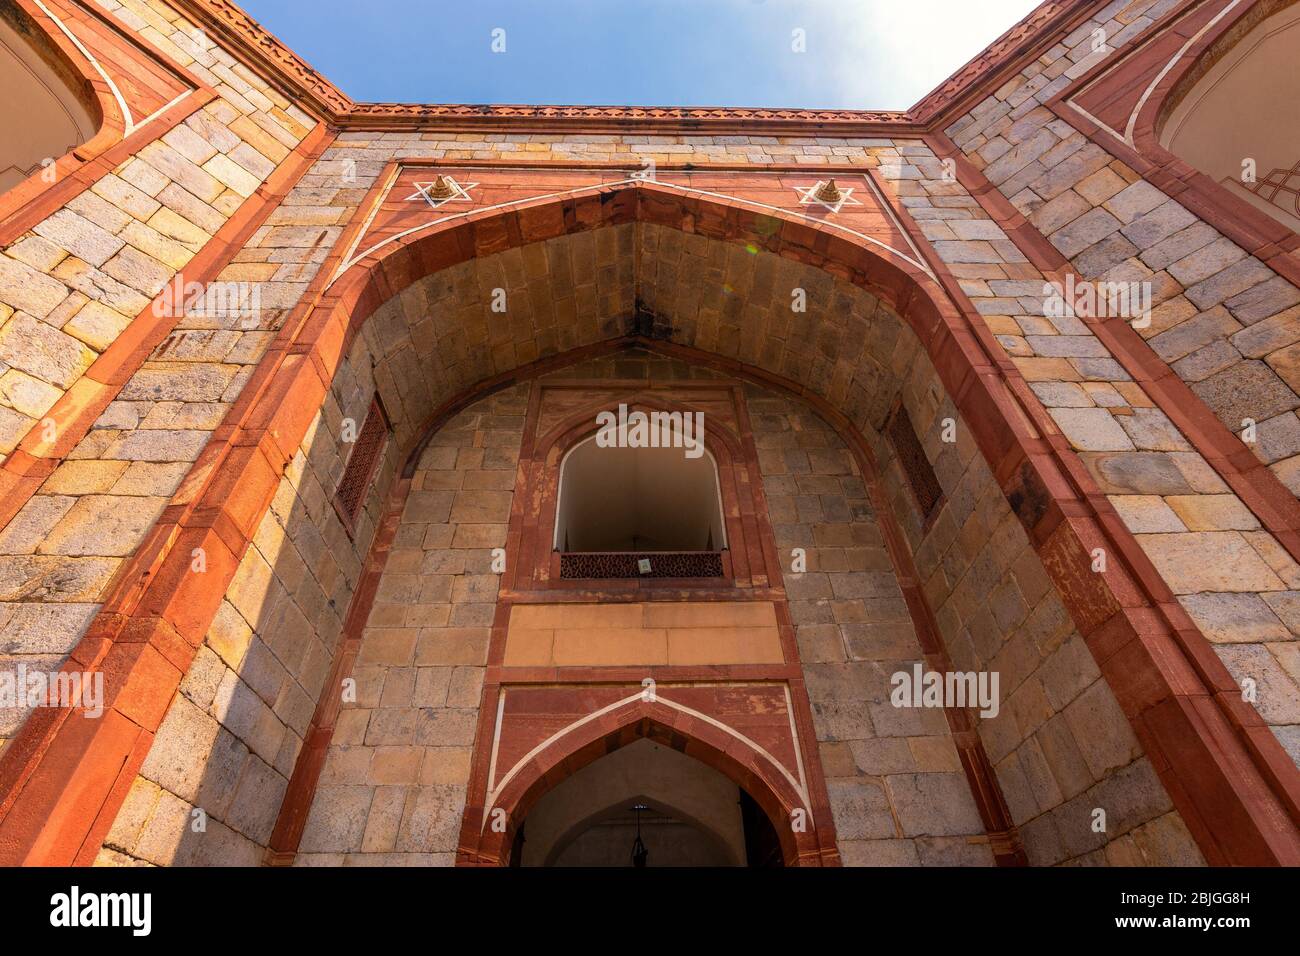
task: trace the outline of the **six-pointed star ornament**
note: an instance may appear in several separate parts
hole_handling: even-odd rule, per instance
[[[819,205],[834,213],[838,213],[844,205],[861,205],[861,201],[851,198],[855,188],[838,186],[833,179],[823,181],[819,181],[811,186],[803,187],[794,187],[799,196],[799,205]]]
[[[459,201],[466,202],[472,201],[468,191],[479,184],[471,183],[460,184],[452,176],[440,175],[432,182],[415,182],[416,192],[407,197],[405,201],[416,201],[422,199],[428,203],[430,207],[437,208],[446,203]]]

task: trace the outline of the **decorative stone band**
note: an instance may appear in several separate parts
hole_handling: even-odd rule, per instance
[[[700,578],[723,577],[724,571],[721,551],[706,551],[702,552],[583,552],[565,553],[560,555],[561,579],[634,579],[639,577],[662,578]]]

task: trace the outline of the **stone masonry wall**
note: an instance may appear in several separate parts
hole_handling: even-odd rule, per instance
[[[1300,492],[1300,386],[1295,357],[1300,348],[1300,291],[1042,105],[1107,55],[1092,52],[1093,30],[1104,29],[1109,48],[1122,51],[1176,5],[1170,0],[1116,0],[944,131],[978,168],[1065,255],[1085,280],[1151,282],[1155,306],[1150,326],[1137,331],[1234,433],[1250,418],[1258,423],[1258,441],[1249,446],[1293,492]],[[1041,283],[1000,281],[998,257],[982,258],[975,249],[948,253],[950,223],[933,223],[925,231],[945,260],[970,263],[961,274],[970,288],[988,292],[987,320],[1182,603],[1239,683],[1251,678],[1258,685],[1258,709],[1298,765],[1300,753],[1300,568],[1172,425],[1092,337],[1041,319]],[[927,172],[921,188],[935,195]]]
[[[1139,330],[1155,351],[1219,417],[1230,431],[1241,432],[1246,417],[1257,421],[1259,440],[1251,448],[1293,491],[1300,492],[1300,364],[1300,290],[1130,169],[1043,105],[1074,78],[1104,58],[1091,52],[1092,30],[1105,29],[1108,45],[1118,51],[1144,35],[1174,2],[1113,2],[967,114],[951,124],[946,132],[991,181],[1066,256],[1085,279],[1152,282],[1159,304],[1150,327]]]
[[[890,676],[924,660],[898,581],[855,460],[836,432],[801,402],[749,385],[745,391],[776,545],[787,570],[784,578],[808,689],[841,857],[846,865],[993,865],[993,857],[943,710],[892,706]],[[807,572],[790,574],[789,557],[794,547],[806,550]]]
[[[967,670],[999,670],[1004,707],[997,718],[977,723],[1019,825],[1042,815],[1039,825],[1023,834],[1034,861],[1053,863],[1081,856],[1106,842],[1088,833],[1069,832],[1071,842],[1063,844],[1052,820],[1073,828],[1080,804],[1064,805],[1095,786],[1091,796],[1123,809],[1112,816],[1111,838],[1169,813],[1173,807],[973,442],[959,424],[957,445],[944,445],[936,470],[949,501],[926,539],[909,491],[904,498],[897,483],[902,479],[895,452],[878,435],[898,395],[902,394],[919,436],[936,457],[939,423],[944,416],[959,420],[910,328],[867,292],[819,271],[762,252],[757,255],[659,227],[640,226],[639,298],[674,339],[744,360],[796,380],[846,413],[874,446],[898,518],[908,535],[947,649],[956,665]],[[1153,838],[1151,857],[1173,862],[1197,856],[1176,814],[1159,826],[1174,833],[1161,843]],[[950,224],[971,214],[969,196],[940,196],[932,209],[951,213]],[[1079,719],[1075,730],[1062,718],[1048,728],[1053,744],[1044,752],[1032,736],[1063,709]],[[1034,791],[1017,771],[1020,747],[1034,751]],[[824,621],[826,610],[797,602],[798,616],[815,611],[817,624],[835,623],[848,643],[851,640],[840,621]],[[790,312],[790,289],[803,288],[807,294],[808,314]],[[792,597],[817,584],[788,583]],[[1015,251],[1004,238],[995,241],[1009,257]],[[1053,691],[1049,701],[1041,686],[1050,677]],[[979,654],[967,628],[980,633]],[[1069,744],[1069,736],[1088,737],[1081,745]],[[964,530],[960,549],[953,549],[957,532]],[[802,546],[778,539],[778,548]],[[829,757],[827,767],[845,766]]]
[[[215,44],[200,50],[192,39],[192,26],[158,0],[100,0],[100,6],[216,89],[218,98],[144,148],[0,252],[0,462],[74,384],[255,191],[313,128],[316,122]],[[129,380],[99,420],[0,534],[0,665],[57,669],[96,613],[101,592],[151,527],[259,361],[285,310],[301,293],[295,247],[256,270],[229,268],[219,278],[260,280],[261,315],[233,320],[186,316]],[[17,731],[26,711],[0,710],[0,746]],[[292,222],[301,194],[288,200],[275,221]]]
[[[927,358],[917,350],[900,396],[945,495],[937,514],[924,522],[899,461],[885,439],[878,439],[875,452],[882,469],[882,484],[911,547],[923,589],[955,668],[999,673],[1001,708],[996,716],[975,721],[1032,864],[1200,865],[1203,859],[1061,601],[1042,564]],[[1106,811],[1106,832],[1094,832],[1092,813],[1097,807]],[[945,418],[956,423],[956,442],[943,442]]]
[[[140,861],[160,865],[259,865],[317,703],[321,697],[364,560],[373,541],[380,508],[399,466],[399,446],[390,435],[350,537],[332,504],[351,446],[343,435],[358,433],[375,393],[379,369],[372,367],[370,349],[363,337],[341,367],[324,406],[292,462],[234,577],[205,641],[159,729],[152,748],[104,844],[99,863],[115,866]],[[196,832],[191,825],[197,808],[207,815],[206,831]]]
[[[667,163],[686,159],[756,165],[850,163],[873,168],[929,239],[929,252],[948,267],[1139,541],[1235,676],[1258,680],[1260,713],[1300,762],[1300,569],[1085,326],[1042,316],[1042,276],[919,140],[816,137],[348,132],[339,136],[217,278],[258,284],[262,310],[257,322],[237,325],[187,316],[128,380],[114,402],[0,535],[0,666],[57,667],[94,617],[105,587],[152,526],[387,162],[399,157]],[[819,272],[639,224],[520,250],[418,283],[373,318],[247,555],[158,747],[188,731],[179,714],[193,707],[248,795],[282,787],[316,680],[320,655],[331,653],[371,528],[364,519],[351,545],[328,504],[345,456],[337,432],[345,411],[360,420],[374,387],[385,397],[400,448],[439,401],[477,380],[547,353],[623,332],[638,297],[661,318],[665,335],[805,381],[873,435],[907,371],[889,323],[861,324],[876,313],[874,299]],[[1158,291],[1150,344],[1233,430],[1247,413],[1261,422],[1257,451],[1294,490],[1300,469],[1300,433],[1291,352],[1300,340],[1299,293],[1047,110],[1042,103],[1089,67],[1091,28],[1105,28],[1111,48],[1121,48],[1174,6],[1174,0],[1119,0],[945,131],[1086,277],[1150,279]],[[219,97],[0,252],[0,456],[9,452],[314,128],[313,120],[219,46],[195,47],[190,25],[162,0],[96,0],[102,8],[217,89]],[[177,847],[173,825],[196,800],[230,832],[222,854],[245,860],[261,845],[267,822],[199,794],[194,760],[166,771],[153,755],[109,842],[112,852],[153,861],[204,857],[215,842]],[[943,517],[915,548],[935,598],[946,638],[955,660],[970,624]],[[971,482],[985,531],[1006,525],[977,454],[958,470],[939,454],[941,483]],[[508,287],[515,303],[549,290],[561,308],[513,309],[508,323],[487,323],[481,297],[493,287]],[[320,631],[277,656],[286,679],[253,677],[299,613]],[[1016,797],[1009,750],[989,741],[1015,814],[1033,826],[1030,801]],[[789,313],[789,290],[799,284],[811,291],[806,325]],[[270,716],[230,716],[234,700],[257,695]],[[1077,858],[1092,851],[1043,839],[1043,858]],[[0,746],[17,731],[25,714],[0,711]],[[1033,805],[1044,815],[1062,806],[1046,784]],[[933,418],[919,406],[912,419],[923,433]],[[377,495],[397,464],[386,459]]]
[[[499,576],[491,572],[491,550],[505,545],[528,392],[524,384],[488,397],[457,414],[435,433],[421,458],[365,632],[355,674],[358,699],[342,709],[296,859],[301,865],[385,864],[452,865],[465,799]]]

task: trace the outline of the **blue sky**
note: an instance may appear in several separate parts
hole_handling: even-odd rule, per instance
[[[906,109],[1037,5],[1037,0],[469,0],[242,0],[242,6],[356,100],[421,102],[747,106],[884,109]],[[504,30],[504,52],[492,52],[493,30]],[[795,50],[801,35],[805,51]]]

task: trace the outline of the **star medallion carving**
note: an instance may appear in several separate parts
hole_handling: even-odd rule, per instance
[[[854,206],[863,204],[859,201],[851,197],[855,187],[839,186],[832,179],[818,182],[811,186],[803,187],[794,187],[799,196],[799,205],[819,205],[833,213],[838,213],[845,205]]]
[[[439,175],[433,182],[415,182],[416,192],[405,198],[405,201],[425,200],[432,209],[450,202],[472,202],[468,191],[480,184],[473,182],[461,184],[452,177]]]

